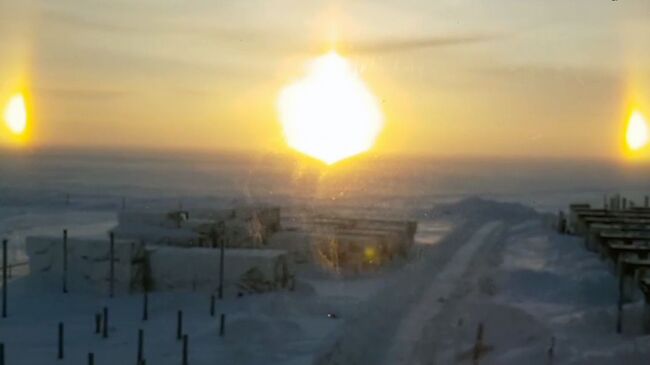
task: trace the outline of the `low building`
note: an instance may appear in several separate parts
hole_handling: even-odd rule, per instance
[[[36,279],[57,284],[62,283],[64,270],[67,271],[66,280],[70,288],[74,288],[108,293],[111,280],[111,255],[113,259],[113,288],[116,293],[126,293],[143,290],[146,277],[146,253],[145,246],[136,240],[120,239],[114,241],[112,256],[110,242],[108,238],[104,240],[96,239],[80,239],[68,238],[65,252],[62,237],[31,236],[26,238],[26,251],[29,261],[30,276]]]
[[[318,215],[301,217],[292,221],[292,231],[275,240],[279,247],[290,249],[295,259],[303,261],[309,259],[327,270],[339,273],[358,273],[375,270],[391,262],[397,257],[406,257],[414,242],[414,236],[417,230],[417,222],[411,221],[406,221]],[[291,239],[288,235],[293,236],[295,242],[290,243]]]
[[[147,211],[123,211],[118,214],[118,225],[114,231],[120,237],[127,237],[153,244],[175,246],[204,247],[217,247],[223,243],[225,247],[236,248],[263,248],[267,243],[269,236],[280,229],[280,209],[276,207],[255,206],[219,210],[173,211],[163,213]]]
[[[219,290],[220,250],[205,248],[184,248],[157,246],[148,250],[148,259],[153,290],[167,291],[172,290],[197,290],[213,292]],[[293,279],[293,275],[290,269],[286,251],[280,250],[258,249],[224,249],[224,285],[226,289],[241,292],[261,292],[291,287]]]
[[[213,292],[218,289],[221,269],[221,250],[212,248],[190,247],[176,247],[165,245],[146,245],[139,240],[129,239],[116,239],[111,247],[109,240],[68,238],[65,248],[61,237],[31,237],[26,238],[26,249],[29,260],[30,274],[32,278],[52,285],[61,285],[64,274],[70,290],[77,290],[108,294],[112,285],[114,294],[125,294],[147,290],[199,290]],[[255,249],[224,249],[223,283],[226,290],[241,292],[259,292],[292,287],[294,278],[287,257],[287,252],[283,250]],[[111,256],[114,264],[111,269]]]

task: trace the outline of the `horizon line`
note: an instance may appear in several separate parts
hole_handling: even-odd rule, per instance
[[[244,155],[249,156],[272,155],[287,157],[298,157],[302,156],[299,152],[295,152],[289,149],[274,149],[256,150],[248,148],[236,148],[232,147],[222,148],[193,147],[185,146],[170,146],[164,147],[128,145],[124,146],[114,145],[99,146],[79,145],[40,145],[17,148],[9,146],[0,146],[0,154],[7,154],[34,153],[50,151],[61,153],[72,153],[79,152],[115,155],[161,153],[167,154],[178,153],[185,155]],[[362,158],[370,158],[374,159],[381,158],[434,159],[496,160],[550,160],[614,162],[623,164],[628,162],[618,156],[592,155],[574,156],[570,157],[558,155],[524,154],[498,154],[456,153],[438,154],[430,152],[417,152],[409,151],[401,152],[395,151],[381,152],[372,150],[349,158],[351,160]],[[643,160],[637,162],[642,164]]]

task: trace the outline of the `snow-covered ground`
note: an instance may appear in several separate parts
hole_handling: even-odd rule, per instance
[[[327,349],[319,354],[317,364],[456,364],[471,363],[479,323],[484,324],[483,349],[479,364],[647,364],[650,357],[650,338],[641,335],[640,324],[642,316],[640,302],[626,306],[623,336],[615,334],[617,288],[615,279],[608,264],[585,250],[581,238],[557,235],[551,227],[551,218],[520,205],[470,199],[426,212],[429,217],[443,217],[457,222],[455,229],[436,247],[425,253],[419,262],[404,270],[401,277],[368,302],[366,311],[343,326]],[[548,355],[553,341],[553,356]]]
[[[176,311],[184,310],[184,331],[189,337],[190,364],[469,364],[479,322],[484,325],[484,350],[479,364],[647,364],[650,357],[650,339],[640,334],[641,306],[637,303],[626,307],[623,336],[615,333],[617,287],[609,265],[585,249],[580,238],[557,235],[551,227],[552,217],[522,205],[471,198],[419,212],[420,228],[410,262],[357,278],[338,278],[303,269],[296,290],[238,297],[229,291],[223,301],[217,301],[217,318],[209,315],[209,294],[196,292],[152,293],[149,298],[151,318],[143,323],[141,295],[108,298],[81,292],[59,293],[59,283],[37,283],[28,277],[14,279],[9,286],[9,318],[0,320],[0,342],[4,342],[8,364],[83,364],[87,353],[94,351],[97,365],[135,363],[137,331],[141,328],[145,331],[144,352],[148,364],[180,364],[182,343],[175,338]],[[58,233],[64,226],[81,234],[100,235],[114,223],[114,214],[70,212],[63,214],[6,214],[0,223],[6,233],[10,227],[15,243],[27,233]],[[110,335],[107,340],[94,333],[94,315],[106,305],[110,310]],[[56,360],[57,322],[65,322],[65,360]],[[218,314],[226,313],[226,337],[218,337]],[[552,360],[547,353],[553,337],[555,342]]]

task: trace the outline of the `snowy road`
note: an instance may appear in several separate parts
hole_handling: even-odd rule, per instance
[[[458,250],[433,280],[423,293],[419,301],[412,306],[401,321],[383,363],[387,364],[409,364],[413,363],[412,357],[415,346],[420,338],[427,322],[437,315],[446,303],[439,298],[448,298],[454,291],[477,251],[487,242],[487,237],[502,223],[498,222],[491,222],[484,225],[464,244]]]
[[[501,221],[486,221],[482,216],[463,221],[439,243],[424,250],[421,258],[417,259],[388,281],[384,289],[364,303],[359,316],[350,319],[338,332],[331,342],[324,345],[323,351],[318,355],[313,363],[319,365],[344,364],[410,364],[415,357],[414,352],[421,340],[424,328],[442,309],[456,291],[478,251],[487,245],[494,243],[496,238],[502,236],[494,234],[505,224]]]

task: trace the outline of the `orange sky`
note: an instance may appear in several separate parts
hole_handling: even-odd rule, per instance
[[[376,152],[445,155],[472,155],[606,157],[620,153],[623,121],[634,105],[650,118],[650,3],[644,0],[610,2],[545,0],[482,2],[465,0],[436,2],[413,0],[380,2],[370,1],[182,1],[132,1],[91,2],[85,1],[5,0],[0,5],[0,105],[19,88],[30,95],[30,145],[65,146],[225,149],[280,151],[286,148],[277,115],[276,100],[283,86],[301,76],[307,63],[327,50],[335,39],[339,51],[351,61],[380,102],[387,124],[375,147]],[[13,144],[3,129],[0,144]]]

